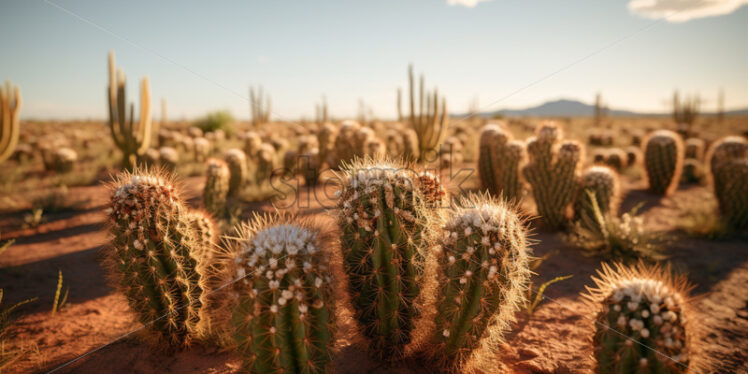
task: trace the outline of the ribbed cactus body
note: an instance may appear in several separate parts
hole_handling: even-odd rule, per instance
[[[338,203],[339,213],[339,222],[342,232],[342,248],[344,268],[349,280],[349,289],[356,317],[363,331],[364,336],[369,339],[372,353],[384,359],[399,358],[412,338],[414,323],[420,313],[415,302],[421,290],[419,280],[423,272],[426,222],[424,198],[415,184],[417,180],[407,173],[404,166],[385,162],[373,162],[368,160],[355,162],[344,169],[343,186]]]
[[[525,152],[524,145],[520,142],[512,140],[511,134],[500,126],[490,123],[483,128],[480,139],[478,166],[482,187],[495,196],[502,196],[507,199],[514,200],[521,198],[523,186],[520,177],[520,168],[525,159]]]
[[[710,149],[708,159],[710,170],[713,190],[718,202],[720,211],[730,228],[738,231],[748,229],[748,141],[741,137],[735,136],[728,136],[717,141]]]
[[[684,154],[684,149],[682,140],[678,134],[669,130],[658,130],[652,134],[645,140],[644,147],[644,164],[649,184],[649,188],[650,192],[660,195],[669,195],[676,189],[681,176]]]
[[[430,351],[441,363],[442,367],[455,372],[463,372],[494,356],[497,342],[514,319],[514,312],[523,304],[529,279],[527,231],[518,215],[502,200],[488,198],[487,196],[472,196],[459,204],[464,207],[452,212],[445,225],[439,258],[439,289],[437,293],[436,344]]]
[[[205,251],[190,222],[188,209],[184,206],[171,183],[162,176],[137,171],[133,174],[121,174],[114,183],[110,204],[110,216],[112,240],[112,249],[109,255],[112,270],[120,288],[127,298],[130,306],[138,315],[138,319],[152,331],[160,343],[164,343],[171,348],[180,348],[187,345],[201,330],[200,323],[203,318],[204,292],[205,287],[203,269],[198,263],[199,255]]]
[[[552,230],[564,228],[568,220],[566,211],[573,201],[576,189],[575,184],[579,162],[582,158],[583,147],[578,143],[573,141],[560,142],[562,135],[561,129],[552,123],[544,123],[537,129],[535,137],[528,140],[527,147],[530,162],[522,169],[525,178],[531,185],[538,212],[547,228]]]
[[[229,196],[237,196],[248,177],[247,162],[246,154],[242,150],[235,148],[226,151],[224,158],[229,169],[230,178],[229,183],[229,188],[228,192]]]
[[[257,154],[256,161],[256,167],[255,174],[256,182],[260,184],[269,182],[273,172],[276,153],[275,147],[268,143],[263,143]]]
[[[636,267],[625,267],[621,265],[610,266],[603,264],[602,271],[598,272],[599,278],[593,277],[597,288],[588,288],[589,294],[585,295],[593,308],[599,311],[596,316],[594,344],[594,355],[597,361],[596,372],[601,374],[636,373],[653,373],[660,374],[685,373],[694,368],[692,342],[693,331],[696,329],[694,317],[690,315],[689,302],[686,296],[688,288],[682,280],[675,280],[665,271],[658,269],[647,269],[640,265]]]
[[[619,178],[616,172],[610,168],[605,166],[593,166],[586,169],[580,177],[577,183],[577,192],[574,207],[574,214],[576,221],[587,217],[592,221],[596,221],[596,216],[592,199],[588,192],[593,193],[599,209],[600,214],[604,216],[608,214],[616,216],[620,205],[620,185]]]
[[[245,368],[252,373],[326,373],[331,359],[331,351],[334,341],[334,305],[332,280],[323,247],[330,242],[319,230],[306,223],[292,223],[277,216],[256,217],[251,224],[240,228],[240,237],[235,243],[235,279],[242,279],[235,284],[238,297],[237,304],[233,309],[231,321],[236,348],[243,360]]]
[[[229,192],[230,180],[230,172],[228,167],[225,162],[219,159],[212,158],[207,161],[206,181],[203,193],[203,204],[206,210],[216,215],[221,215],[225,211],[227,198]]]

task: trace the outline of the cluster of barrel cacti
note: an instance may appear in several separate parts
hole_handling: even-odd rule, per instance
[[[593,161],[598,164],[606,165],[612,168],[618,172],[620,172],[625,168],[634,164],[636,160],[636,155],[634,155],[630,158],[627,152],[619,148],[605,148],[605,149],[597,149],[593,155]]]
[[[717,199],[720,211],[730,229],[740,231],[748,228],[748,141],[738,136],[727,136],[715,142],[710,148],[708,158],[712,188]]]
[[[547,229],[562,229],[568,222],[567,210],[573,201],[576,189],[575,184],[580,162],[583,158],[583,148],[577,141],[563,141],[562,129],[552,122],[546,122],[538,126],[535,136],[527,140],[527,152],[530,160],[522,169],[523,175],[531,186],[538,212]]]
[[[684,150],[683,142],[678,134],[669,130],[658,130],[647,137],[644,142],[644,165],[649,185],[650,192],[660,195],[669,195],[677,188],[683,168]]]
[[[244,367],[252,373],[327,373],[329,369],[334,341],[335,317],[333,290],[334,284],[330,274],[326,251],[334,251],[335,240],[321,228],[316,226],[310,220],[293,220],[279,215],[256,216],[251,222],[239,227],[239,237],[234,240],[232,253],[235,258],[232,275],[238,280],[235,284],[236,300],[231,319],[232,332],[237,351],[243,359]]]
[[[688,297],[689,287],[682,278],[672,276],[668,269],[638,265],[629,267],[618,264],[611,266],[604,264],[594,279],[595,287],[588,287],[587,301],[597,312],[595,324],[596,331],[593,342],[597,373],[674,373],[699,372],[693,359],[696,348],[694,334],[698,329],[696,317],[692,314]]]
[[[166,349],[178,349],[186,346],[195,338],[200,337],[203,327],[202,321],[206,318],[204,308],[206,268],[201,265],[200,258],[210,251],[201,237],[212,233],[199,234],[194,227],[190,210],[185,207],[170,178],[155,172],[136,171],[119,175],[112,185],[109,213],[112,241],[112,248],[108,255],[109,265],[116,284],[126,297],[131,308],[136,312],[138,319],[152,331],[160,346]]]
[[[480,137],[478,165],[478,172],[482,187],[494,196],[501,196],[507,199],[517,201],[522,197],[523,189],[523,184],[520,174],[520,170],[526,158],[525,146],[522,142],[513,140],[511,133],[497,124],[489,124],[482,129]]]

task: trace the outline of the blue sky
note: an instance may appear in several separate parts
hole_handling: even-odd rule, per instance
[[[698,9],[693,0],[619,0],[615,1],[501,0],[484,1],[458,0],[297,1],[283,0],[224,1],[164,1],[2,0],[0,10],[0,79],[9,79],[20,86],[24,95],[24,118],[106,118],[107,50],[115,50],[118,64],[127,74],[130,100],[137,100],[137,84],[143,75],[150,76],[155,116],[159,114],[158,100],[166,97],[171,118],[193,118],[212,110],[227,109],[240,118],[248,117],[247,91],[250,84],[262,84],[272,96],[274,118],[293,119],[314,114],[314,106],[324,93],[335,116],[355,116],[360,98],[380,117],[394,116],[396,87],[407,85],[406,72],[409,61],[448,97],[450,111],[462,113],[476,96],[483,110],[523,107],[562,97],[591,102],[598,90],[612,107],[648,111],[664,111],[673,88],[688,93],[701,92],[708,110],[716,106],[717,92],[723,87],[728,108],[748,107],[748,7],[739,7],[745,0],[709,0],[724,4],[723,8]],[[667,20],[659,18],[681,4],[689,7]]]

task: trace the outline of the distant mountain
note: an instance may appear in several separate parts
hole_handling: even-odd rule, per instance
[[[537,106],[523,109],[505,109],[489,112],[482,112],[478,115],[482,117],[492,117],[498,115],[510,117],[536,116],[539,117],[567,117],[592,116],[594,112],[594,105],[587,104],[577,100],[561,99],[560,100],[550,101]],[[646,113],[623,110],[609,109],[607,113],[610,116],[623,116],[627,117],[646,116],[669,116],[669,113]],[[727,111],[725,115],[748,115],[748,107],[746,109]],[[702,115],[714,115],[714,113],[702,113]]]

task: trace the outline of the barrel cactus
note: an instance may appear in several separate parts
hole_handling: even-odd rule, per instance
[[[176,168],[179,161],[179,153],[175,148],[171,147],[161,147],[159,150],[159,162],[162,168],[168,171],[173,172]]]
[[[119,174],[113,184],[109,210],[110,229],[112,238],[112,249],[108,252],[109,266],[115,282],[127,299],[130,306],[137,314],[139,320],[151,330],[158,346],[171,350],[183,348],[202,333],[205,316],[205,270],[198,259],[209,250],[197,235],[189,218],[191,213],[184,205],[172,182],[168,177],[146,171]]]
[[[335,241],[321,225],[309,220],[295,220],[279,215],[255,216],[250,223],[240,226],[238,238],[234,240],[232,253],[235,257],[233,274],[239,281],[235,283],[236,301],[232,311],[231,322],[236,349],[243,359],[244,366],[250,373],[328,373],[334,339],[334,309],[333,282],[330,273],[326,251],[334,250]]]
[[[226,163],[220,159],[212,158],[207,161],[206,180],[203,195],[203,204],[206,210],[216,215],[221,215],[225,212],[227,196],[229,192],[230,180],[230,172]]]
[[[524,302],[530,275],[528,264],[529,252],[528,233],[523,221],[506,201],[486,195],[466,197],[459,205],[461,207],[451,212],[444,226],[441,250],[438,255],[439,270],[435,341],[430,351],[442,368],[452,372],[471,372],[488,364],[496,357],[496,351],[504,333],[514,319],[514,314]],[[491,372],[490,367],[482,372]]]
[[[748,141],[738,136],[727,136],[714,143],[709,151],[708,159],[713,190],[718,202],[721,213],[730,228],[739,231],[748,228]]]
[[[489,124],[483,128],[480,139],[478,166],[479,175],[483,188],[488,190],[491,194],[513,200],[521,199],[523,187],[519,172],[520,168],[526,157],[524,146],[521,142],[512,140],[512,135],[506,130],[495,124]]]
[[[58,149],[53,152],[52,159],[52,169],[59,173],[67,173],[73,170],[75,163],[78,158],[77,153],[71,148],[64,147]]]
[[[562,229],[567,223],[567,210],[573,201],[575,192],[575,182],[583,150],[582,145],[574,141],[562,141],[562,130],[551,122],[545,122],[536,129],[536,136],[527,140],[527,149],[529,157],[529,163],[522,168],[525,178],[531,186],[538,212],[547,228],[553,230]]]
[[[237,148],[233,148],[226,151],[224,158],[229,169],[230,174],[229,189],[229,196],[236,196],[241,190],[248,176],[247,165],[247,159],[245,153],[241,150]]]
[[[649,184],[649,188],[650,192],[660,195],[669,195],[676,189],[681,175],[684,156],[684,149],[682,140],[678,134],[669,130],[658,130],[645,139],[644,146],[644,164]]]
[[[611,168],[604,166],[596,165],[588,168],[583,172],[577,182],[577,193],[574,205],[574,215],[576,220],[589,220],[596,221],[596,214],[593,201],[589,193],[593,194],[601,215],[611,215],[616,216],[620,205],[620,184],[618,174]]]
[[[427,232],[430,220],[423,195],[417,185],[418,181],[403,165],[385,161],[356,160],[342,170],[342,189],[338,201],[338,220],[342,233],[342,248],[344,269],[348,277],[349,291],[357,320],[365,337],[369,340],[371,353],[382,359],[397,359],[403,356],[407,345],[413,341],[414,327],[420,314],[419,299],[426,260]]]
[[[268,143],[263,143],[257,153],[256,160],[255,180],[257,184],[269,182],[273,174],[276,151],[272,145]]]
[[[694,361],[694,334],[697,330],[696,319],[691,313],[691,304],[687,294],[690,288],[684,279],[672,276],[668,269],[646,267],[641,264],[629,267],[619,264],[611,266],[604,264],[596,277],[592,276],[596,287],[587,287],[588,293],[584,295],[591,308],[597,310],[596,321],[596,333],[594,337],[594,353],[597,363],[597,373],[672,373],[701,372]]]

